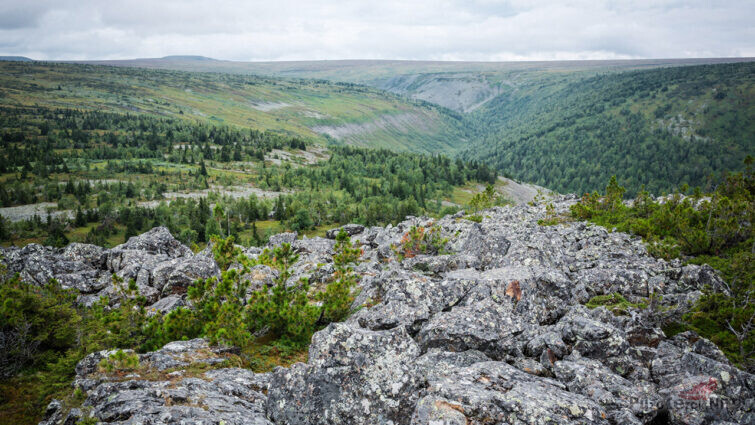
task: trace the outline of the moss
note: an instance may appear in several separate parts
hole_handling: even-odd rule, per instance
[[[630,309],[643,309],[647,308],[647,303],[644,302],[634,303],[629,302],[624,296],[619,293],[611,293],[613,294],[599,295],[592,298],[585,304],[588,308],[592,309],[600,307],[604,307],[616,315],[626,315]]]

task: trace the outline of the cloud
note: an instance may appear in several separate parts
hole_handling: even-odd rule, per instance
[[[225,0],[210,1],[188,0],[135,0],[131,1],[69,0],[45,1],[5,0],[0,7],[0,55],[24,55],[40,59],[117,59],[188,54],[235,60],[378,59],[471,60],[515,60],[649,58],[731,56],[755,56],[755,28],[750,21],[755,12],[755,4],[750,0],[715,2],[701,0],[675,1],[634,0],[619,2],[584,1],[462,0],[384,0],[379,2],[358,0],[300,1],[289,0],[263,1]]]

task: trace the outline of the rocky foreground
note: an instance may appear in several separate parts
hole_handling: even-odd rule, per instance
[[[545,216],[545,206],[518,206],[485,210],[481,224],[456,215],[435,221],[413,217],[396,226],[365,228],[353,224],[346,228],[365,250],[359,268],[361,291],[354,305],[363,306],[344,323],[333,324],[313,335],[308,361],[261,375],[244,369],[225,367],[234,349],[209,347],[204,340],[173,342],[155,352],[139,355],[141,368],[132,374],[114,377],[97,372],[100,360],[109,356],[109,352],[93,353],[77,365],[75,385],[87,395],[82,407],[68,412],[56,401],[47,408],[45,424],[73,424],[82,419],[121,424],[193,423],[214,424],[592,424],[755,424],[755,376],[733,367],[714,344],[689,332],[668,339],[659,325],[684,313],[706,285],[724,289],[723,283],[711,268],[653,259],[639,239],[580,222],[541,227],[537,221]],[[156,228],[111,250],[75,243],[60,251],[35,245],[3,251],[7,265],[29,282],[45,283],[51,276],[81,292],[80,303],[90,304],[104,294],[119,302],[111,284],[111,273],[136,281],[139,292],[152,303],[151,310],[165,312],[187,303],[186,290],[194,279],[220,274],[208,251],[196,255],[173,238],[165,228]],[[291,233],[275,236],[270,243],[292,242],[300,256],[293,279],[306,275],[316,283],[328,278],[334,242],[323,238],[295,240]],[[400,261],[392,248],[413,225],[436,226],[448,240],[446,255],[420,255]],[[589,310],[584,304],[594,296],[619,292],[631,302],[646,301],[651,293],[664,295],[653,307],[618,316],[602,307]],[[247,276],[256,287],[272,281],[274,271],[259,265]],[[561,197],[554,202],[557,211],[565,211],[573,200]],[[245,251],[252,258],[261,252],[254,248]]]

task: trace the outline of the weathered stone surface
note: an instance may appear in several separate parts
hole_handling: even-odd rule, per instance
[[[332,324],[312,338],[308,364],[297,364],[288,369],[278,368],[274,373],[268,392],[267,412],[271,420],[277,424],[346,424],[405,423],[414,409],[422,379],[411,363],[419,354],[419,348],[403,328],[380,331],[359,329],[343,324]]]
[[[283,233],[271,236],[269,240],[267,245],[270,249],[281,245],[285,243],[292,244],[296,241],[297,236],[297,232],[290,232],[288,233]]]
[[[165,227],[156,227],[145,233],[131,238],[125,243],[114,248],[110,252],[126,251],[130,250],[137,251],[143,251],[155,255],[165,255],[170,258],[174,258],[192,255],[191,250],[173,237],[169,230]]]
[[[374,424],[397,425],[420,424],[744,424],[755,423],[755,376],[734,367],[714,344],[690,332],[667,338],[660,325],[683,315],[707,286],[724,292],[727,288],[711,268],[652,258],[639,238],[581,222],[542,227],[536,222],[546,216],[545,205],[535,204],[482,210],[479,224],[457,215],[436,219],[417,216],[387,227],[349,227],[353,239],[363,250],[362,263],[354,268],[360,279],[354,314],[343,323],[333,324],[313,335],[308,361],[262,375],[226,366],[229,348],[211,348],[202,340],[174,342],[157,351],[140,355],[141,364],[156,378],[147,381],[140,372],[126,378],[103,377],[96,367],[109,353],[91,353],[78,365],[75,385],[88,392],[85,408],[69,413],[51,404],[47,425],[92,414],[105,423],[131,423]],[[175,244],[166,229],[156,229],[111,250],[76,245],[61,251],[36,245],[3,249],[6,265],[33,283],[44,284],[51,276],[80,291],[79,303],[88,305],[112,291],[111,274],[135,281],[141,294],[156,302],[147,310],[151,315],[187,305],[184,292],[193,279],[218,274],[210,250],[196,255]],[[333,239],[297,239],[293,232],[271,237],[270,247],[289,242],[300,256],[288,284],[307,277],[315,290],[323,288],[333,274]],[[397,256],[397,247],[412,226],[434,227],[448,242],[439,256],[420,253],[407,259]],[[664,295],[656,309],[631,309],[618,316],[604,308],[588,309],[585,305],[592,296],[619,293],[633,303],[647,302],[650,293]],[[244,278],[250,282],[250,291],[273,283],[278,273],[266,266],[255,266]],[[556,212],[565,213],[575,198],[558,196],[551,201]],[[260,254],[260,248],[243,248],[253,258]],[[197,363],[211,370],[197,374]]]
[[[79,261],[87,264],[96,269],[99,269],[103,267],[106,258],[105,253],[105,249],[96,245],[77,243],[71,243],[62,251],[62,258],[71,261]]]
[[[333,229],[328,230],[326,233],[326,237],[329,239],[335,239],[338,234],[341,230],[345,231],[349,236],[354,236],[362,233],[365,229],[364,225],[356,224],[346,224],[346,225]]]
[[[163,297],[171,295],[184,295],[191,284],[198,279],[206,279],[212,277],[220,277],[220,270],[214,260],[203,257],[196,258],[190,257],[184,257],[175,266],[165,280],[161,282],[154,279],[152,283],[155,288],[160,291]]]
[[[211,347],[202,339],[169,343],[159,350],[139,356],[139,367],[126,376],[110,375],[98,369],[100,361],[109,357],[115,351],[105,351],[91,354],[81,361],[76,368],[77,375],[75,384],[87,394],[82,410],[76,408],[67,414],[56,400],[48,406],[43,424],[48,425],[73,423],[80,418],[91,417],[101,423],[126,424],[207,423],[270,425],[265,413],[267,387],[270,380],[269,374],[256,374],[249,370],[234,368],[212,369],[225,364],[234,349]],[[157,372],[167,373],[169,380],[154,380]],[[202,373],[199,363],[211,368]]]
[[[507,355],[516,355],[516,347],[513,343],[514,337],[524,329],[524,325],[513,316],[513,303],[505,300],[500,304],[488,299],[471,306],[457,306],[446,312],[441,312],[433,316],[422,328],[417,337],[418,342],[423,351],[432,348],[441,348],[451,351],[479,350],[494,359],[502,359]]]
[[[419,402],[412,418],[411,424],[462,423],[485,424],[490,423],[534,424],[547,423],[594,424],[608,424],[607,413],[594,401],[580,394],[567,391],[566,387],[557,381],[532,375],[501,362],[484,362],[453,370],[450,375],[430,380],[425,396]],[[460,422],[462,417],[466,418],[467,422]]]
[[[187,306],[187,304],[182,297],[176,295],[172,295],[160,299],[156,302],[146,308],[147,314],[150,318],[151,317],[157,314],[161,314],[165,315],[181,307]]]

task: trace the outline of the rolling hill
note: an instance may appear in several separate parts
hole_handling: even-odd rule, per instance
[[[270,76],[275,77],[317,79],[366,85],[409,97],[434,103],[459,112],[471,112],[491,100],[508,86],[514,86],[532,81],[548,80],[554,77],[580,78],[593,75],[597,72],[615,72],[663,67],[737,62],[749,59],[735,58],[616,60],[551,61],[495,62],[410,61],[394,60],[342,60],[255,62],[227,61],[195,56],[167,56],[169,57],[126,60],[92,61],[85,63],[118,66]]]
[[[463,141],[458,118],[442,108],[428,103],[412,101],[377,89],[349,84],[310,80],[288,79],[214,73],[199,73],[92,65],[34,62],[7,62],[0,62],[0,106],[41,106],[59,108],[80,108],[116,112],[142,113],[220,123],[297,135],[323,142],[327,140],[359,146],[380,147],[400,151],[431,152],[455,152]],[[190,61],[213,62],[194,58]]]
[[[90,108],[151,113],[246,126],[365,147],[378,147],[401,151],[459,154],[466,160],[486,161],[508,176],[564,192],[583,192],[601,189],[611,175],[616,174],[632,195],[643,186],[654,193],[669,191],[682,185],[704,186],[711,174],[741,169],[743,159],[755,150],[752,98],[755,61],[745,58],[621,61],[516,62],[505,63],[384,61],[236,62],[200,57],[175,56],[163,58],[97,62],[109,66],[84,64],[1,63],[0,103]]]

